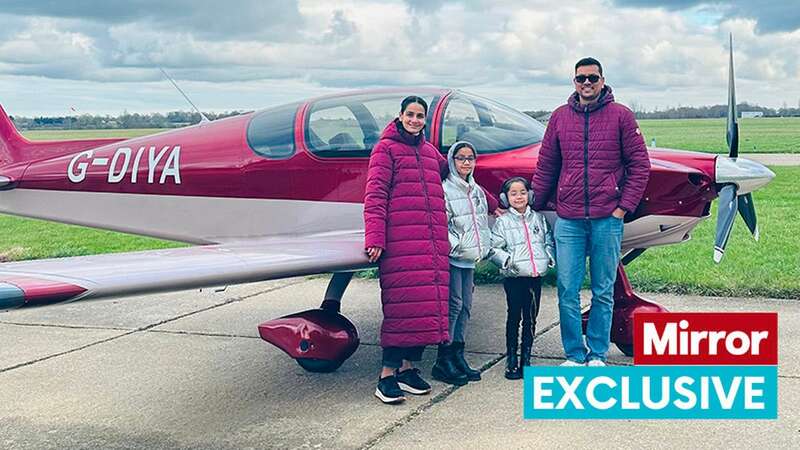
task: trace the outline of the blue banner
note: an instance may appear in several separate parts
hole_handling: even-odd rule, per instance
[[[777,366],[660,366],[590,367],[531,366],[524,369],[524,418],[529,419],[777,419]]]

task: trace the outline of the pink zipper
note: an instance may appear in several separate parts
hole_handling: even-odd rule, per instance
[[[521,217],[523,225],[524,231],[525,229],[526,242],[529,252],[530,260],[532,264],[533,270],[535,275],[539,273],[534,261],[534,258],[530,238],[529,232],[527,227],[527,223],[523,214]]]

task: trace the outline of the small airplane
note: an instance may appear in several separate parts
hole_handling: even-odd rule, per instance
[[[355,326],[339,313],[342,298],[354,271],[371,267],[364,252],[363,200],[369,154],[384,126],[397,115],[401,99],[413,93],[428,100],[427,139],[444,153],[456,139],[473,142],[481,156],[475,179],[490,192],[499,192],[503,180],[515,175],[532,178],[545,126],[523,113],[490,100],[458,90],[442,89],[396,89],[362,91],[326,96],[133,139],[101,139],[31,142],[22,137],[0,107],[0,212],[174,240],[197,245],[184,248],[27,261],[0,264],[0,309],[250,282],[317,273],[334,272],[320,307],[259,324],[260,336],[283,350],[308,371],[323,372],[335,370],[356,350],[359,340]],[[699,223],[708,218],[713,199],[720,199],[713,259],[721,261],[737,210],[757,240],[758,232],[752,192],[767,184],[775,175],[763,165],[739,157],[731,50],[728,123],[729,156],[654,148],[649,149],[652,167],[649,182],[639,207],[625,218],[622,257],[616,282],[612,340],[627,356],[633,354],[632,313],[664,311],[663,307],[635,295],[623,268],[649,247],[684,242]],[[544,212],[551,222],[556,218],[553,210]]]

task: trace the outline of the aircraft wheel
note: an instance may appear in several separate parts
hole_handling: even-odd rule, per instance
[[[633,357],[634,353],[634,347],[632,343],[628,344],[616,343],[615,344],[618,348],[624,355],[629,357]]]
[[[339,368],[343,364],[344,360],[327,360],[307,358],[297,358],[296,361],[301,367],[307,371],[317,373],[327,373],[332,372]]]

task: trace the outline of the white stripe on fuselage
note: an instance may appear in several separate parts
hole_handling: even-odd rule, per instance
[[[17,189],[0,193],[0,212],[187,242],[208,243],[281,235],[300,235],[333,232],[355,232],[363,230],[363,205],[359,203],[348,203],[313,201],[132,194]],[[623,252],[635,248],[644,248],[681,242],[706,217],[647,215],[625,225],[622,245]],[[555,219],[555,212],[544,212],[552,229]]]
[[[280,235],[300,235],[327,232],[350,232],[363,230],[363,204],[313,201],[158,195],[22,189],[0,192],[0,212],[161,238],[197,243],[211,243],[250,238]]]

